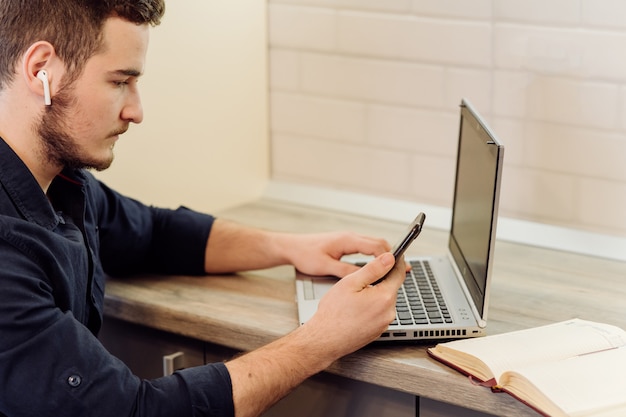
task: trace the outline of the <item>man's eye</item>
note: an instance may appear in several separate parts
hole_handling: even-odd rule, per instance
[[[130,83],[126,80],[122,81],[114,81],[113,83],[117,86],[119,87],[124,86],[129,84]]]

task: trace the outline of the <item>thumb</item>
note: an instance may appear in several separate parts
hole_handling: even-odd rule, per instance
[[[395,263],[395,259],[392,253],[388,252],[385,252],[374,259],[370,261],[361,268],[349,276],[350,277],[349,281],[353,282],[358,288],[360,290],[370,285],[375,283],[385,276],[393,267]],[[345,281],[347,277],[341,280],[340,282]]]

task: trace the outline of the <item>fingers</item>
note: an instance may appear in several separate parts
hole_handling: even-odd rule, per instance
[[[410,270],[410,265],[407,267],[408,264],[404,261],[403,255],[395,264],[393,268],[386,274],[383,281],[377,285],[383,285],[390,286],[396,290],[401,286],[404,281],[406,277],[406,273]]]
[[[339,277],[344,277],[361,269],[365,262],[357,264],[350,262],[343,261],[339,261],[334,263],[333,267],[333,271],[332,275]],[[410,272],[411,268],[411,264],[407,262],[400,261],[399,264],[404,266],[405,273]]]
[[[390,244],[384,239],[361,235],[349,232],[335,234],[333,239],[328,246],[323,249],[328,256],[323,274],[328,274],[339,277],[344,277],[359,270],[361,267],[348,262],[341,261],[341,256],[358,253],[368,255],[378,256],[390,250]],[[317,267],[323,265],[318,262]]]
[[[361,252],[365,254],[377,256],[382,254],[391,250],[391,246],[387,240],[381,238],[363,237],[368,240],[370,248],[368,252]]]
[[[333,267],[334,265],[333,271],[330,273],[334,276],[339,277],[344,277],[361,269],[361,267],[357,265],[347,262],[339,261],[335,261]]]
[[[389,243],[384,239],[350,233],[345,236],[343,241],[345,245],[342,249],[343,254],[361,253],[361,254],[377,256],[382,254],[382,253],[390,251],[391,247]]]
[[[282,252],[287,263],[294,265],[300,271],[312,275],[331,275],[339,277],[343,277],[356,271],[359,267],[341,261],[342,256],[358,253],[377,256],[390,250],[390,245],[385,239],[370,237],[348,232],[330,232],[321,234],[289,235],[289,239],[283,242]]]
[[[393,267],[395,263],[395,257],[389,252],[384,252],[361,268],[360,268],[353,274],[341,280],[340,282],[347,281],[352,283],[360,290],[368,286],[373,284],[388,273]]]

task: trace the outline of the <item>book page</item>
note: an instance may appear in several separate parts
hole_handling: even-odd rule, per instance
[[[612,417],[622,417],[626,415],[626,347],[621,347],[591,354],[583,355],[554,362],[531,366],[515,370],[512,375],[503,377],[501,382],[511,393],[536,405],[553,415],[560,414],[540,403],[546,401],[539,399],[543,396],[548,399],[562,411],[564,415],[575,417],[593,416]],[[520,378],[524,378],[532,383],[538,392],[543,394],[528,395],[521,390],[515,389]],[[516,385],[509,388],[508,384]]]
[[[481,338],[458,340],[441,344],[450,348],[465,352],[480,359],[491,369],[497,380],[503,372],[532,364],[574,357],[583,354],[626,345],[626,331],[614,326],[577,319],[573,319],[563,322],[519,331],[489,336]]]

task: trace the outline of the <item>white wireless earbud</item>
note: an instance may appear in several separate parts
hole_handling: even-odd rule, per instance
[[[46,70],[39,70],[41,71],[37,72],[36,77],[42,81],[44,92],[44,101],[45,105],[51,105],[50,87],[49,84],[48,76]]]

